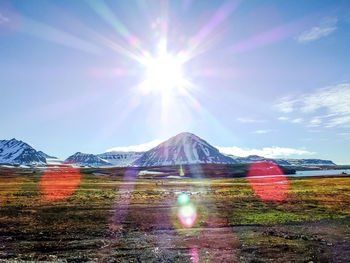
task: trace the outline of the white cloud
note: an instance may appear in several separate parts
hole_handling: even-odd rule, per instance
[[[314,152],[310,152],[306,150],[282,147],[267,147],[260,149],[245,149],[234,146],[232,147],[222,147],[218,146],[220,147],[216,147],[221,153],[234,155],[235,156],[245,157],[251,155],[257,155],[266,157],[271,158],[280,158],[293,156],[298,155],[298,156],[303,155],[311,155],[315,154]]]
[[[303,122],[303,119],[301,118],[297,118],[290,121],[293,123],[299,123]]]
[[[277,120],[284,121],[288,121],[292,123],[301,123],[303,122],[303,118],[296,118],[292,119],[288,117],[282,116],[277,118],[279,119]]]
[[[319,129],[311,129],[313,130],[309,130],[306,132],[315,133],[320,133],[323,131]]]
[[[9,22],[9,18],[0,13],[0,24],[6,23]]]
[[[329,121],[326,127],[330,127],[328,128],[339,126],[345,127],[349,127],[350,125],[350,115],[345,115],[347,116],[342,116],[333,118]]]
[[[244,123],[262,123],[266,121],[264,120],[260,120],[249,118],[237,118],[237,121]]]
[[[297,38],[298,42],[303,43],[314,41],[323,37],[325,37],[329,35],[334,32],[337,28],[336,26],[337,20],[338,19],[332,19],[321,25],[310,28],[312,29],[307,30],[300,34]]]
[[[256,130],[251,133],[255,134],[266,134],[274,131],[276,130],[272,130],[271,129],[267,130]]]
[[[165,140],[156,139],[152,141],[150,141],[150,142],[137,145],[128,146],[122,147],[115,147],[107,150],[107,152],[113,151],[130,152],[130,151],[141,152],[147,151],[155,147],[164,141]]]
[[[283,99],[282,97],[278,103],[274,105],[275,108],[280,111],[285,113],[289,113],[294,111],[294,105],[295,101],[290,98],[292,97],[284,97]]]
[[[350,124],[350,83],[343,83],[338,85],[321,88],[312,93],[307,94],[303,94],[297,97],[287,97],[282,100],[284,100],[282,104],[287,105],[292,111],[304,114],[311,114],[316,113],[320,110],[327,113],[321,116],[312,116],[309,125],[314,127],[322,124],[326,127],[348,127]],[[281,102],[278,102],[274,107],[283,112],[287,111],[281,106]]]
[[[338,133],[338,135],[343,136],[349,136],[350,138],[350,132],[340,132],[342,133]]]
[[[303,98],[298,100],[302,103],[302,111],[309,113],[321,108],[327,108],[328,110],[329,116],[334,115],[340,115],[338,114],[345,115],[350,114],[350,83],[342,83],[344,84],[339,84],[335,86],[331,86],[324,88],[319,89],[315,92],[307,95]]]
[[[336,134],[341,137],[342,137],[342,139],[350,140],[350,132],[344,132]]]
[[[322,119],[319,117],[313,117],[315,118],[311,119],[309,126],[312,127],[320,126],[322,123]]]

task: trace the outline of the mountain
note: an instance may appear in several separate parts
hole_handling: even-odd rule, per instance
[[[85,166],[99,167],[100,166],[109,166],[112,164],[107,161],[97,156],[97,155],[78,152],[73,155],[69,156],[65,161],[65,163],[74,164]]]
[[[38,151],[39,154],[46,159],[59,159],[57,157],[53,156],[51,156],[41,151]]]
[[[119,152],[115,151],[102,153],[97,155],[78,152],[66,159],[65,162],[84,166],[92,166],[96,167],[107,166],[117,166],[121,167],[128,166],[160,166],[184,164],[197,164],[199,163],[218,164],[252,163],[261,162],[272,162],[278,165],[285,166],[309,166],[336,165],[331,160],[312,159],[275,159],[254,155],[246,157],[239,157],[231,155],[224,155],[204,140],[193,134],[186,132],[177,135],[171,138],[146,152]],[[10,140],[0,140],[0,164],[17,165],[39,165],[60,164],[62,161],[41,151],[36,150],[28,144],[20,140],[12,139]]]
[[[181,133],[171,138],[143,154],[140,158],[133,162],[133,165],[140,166],[161,166],[183,164],[214,163],[217,164],[228,164],[237,163],[233,159],[222,154],[215,148],[199,137],[193,134],[185,132],[186,133]]]
[[[65,163],[77,164],[77,165],[94,167],[109,166],[114,166],[123,167],[128,166],[143,155],[143,152],[119,152],[111,151],[113,152],[108,152],[100,154],[94,155],[96,154],[90,154],[78,152],[71,156],[66,159]]]
[[[8,140],[0,140],[0,164],[21,165],[46,165],[46,159],[43,155],[28,144],[22,141],[14,139]]]
[[[239,157],[231,155],[226,155],[232,158],[238,163],[246,163],[267,162],[272,162],[278,165],[289,166],[301,166],[322,165],[336,165],[335,163],[329,160],[313,159],[277,159],[267,158],[260,156],[256,155],[252,155],[245,157]]]
[[[290,164],[291,165],[299,165],[303,166],[314,165],[336,165],[333,161],[329,160],[315,159],[286,159]]]
[[[144,153],[145,152],[124,152],[110,151],[112,152],[108,152],[96,155],[99,157],[115,166],[127,166],[134,162],[136,160],[140,158]]]
[[[270,162],[274,163],[278,165],[291,165],[288,161],[281,159],[275,159],[267,158],[260,156],[256,155],[252,155],[245,157],[239,157],[231,155],[226,155],[232,158],[238,163],[249,163],[266,162]]]

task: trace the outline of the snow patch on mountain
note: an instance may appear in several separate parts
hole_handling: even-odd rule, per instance
[[[78,152],[68,157],[65,161],[65,163],[74,164],[84,166],[94,167],[109,166],[112,164],[96,155],[92,154]]]
[[[197,136],[191,133],[185,132],[177,135],[162,143],[150,150],[146,152],[132,164],[139,166],[160,166],[184,164],[215,163],[216,164],[229,164],[236,163],[233,159],[222,154],[215,148]]]
[[[37,151],[32,147],[28,144],[22,141],[14,139],[8,140],[0,140],[0,164],[21,165],[46,165],[46,158],[41,153]]]
[[[91,154],[78,152],[71,156],[66,159],[64,163],[69,163],[78,165],[83,166],[95,167],[112,166],[122,167],[129,166],[133,162],[142,156],[144,154],[141,152],[115,152],[107,152],[100,154]]]
[[[112,151],[96,155],[114,166],[118,166],[123,167],[128,166],[143,155],[145,153],[143,152],[122,152]]]
[[[247,163],[266,162],[270,162],[274,163],[278,165],[291,166],[302,166],[323,165],[336,165],[335,163],[329,160],[315,159],[276,159],[268,158],[256,155],[252,155],[245,157],[241,157],[230,155],[226,155],[233,159],[238,163]]]
[[[38,151],[39,154],[46,159],[59,159],[57,157],[53,156],[51,156],[41,151]]]

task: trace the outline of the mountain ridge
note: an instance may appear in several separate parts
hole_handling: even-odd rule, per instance
[[[96,155],[87,153],[77,152],[76,153],[68,157],[64,162],[67,164],[75,164],[83,166],[90,166],[94,167],[105,166],[110,166],[111,164],[105,160],[101,158]]]
[[[227,155],[235,160],[239,163],[243,163],[266,162],[272,162],[278,165],[291,166],[296,166],[327,165],[336,165],[333,161],[329,160],[317,159],[305,159],[283,158],[267,158],[262,156],[254,155],[250,155],[246,157],[240,157],[231,155]]]
[[[182,164],[197,164],[201,163],[224,164],[233,164],[263,162],[272,162],[278,165],[289,166],[310,166],[337,165],[330,160],[314,159],[270,158],[254,155],[243,157],[222,154],[219,150],[193,133],[183,132],[172,137],[146,152],[138,152],[132,151],[128,152],[118,151],[105,152],[100,154],[83,153],[77,152],[66,159],[65,162],[82,166],[94,166],[98,167],[105,166],[114,166],[118,167],[135,166],[162,166]],[[56,157],[48,155],[42,151],[38,151],[28,144],[20,140],[14,138],[9,140],[0,140],[0,164],[11,165],[47,165],[53,160],[58,160]]]

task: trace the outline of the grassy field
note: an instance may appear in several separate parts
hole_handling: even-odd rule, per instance
[[[263,179],[252,181],[245,178],[203,179],[171,179],[139,178],[135,170],[124,170],[121,176],[93,175],[89,169],[78,171],[59,169],[44,173],[37,170],[6,169],[2,168],[0,172],[0,261],[8,261],[97,262],[350,262],[350,177],[286,178],[284,182],[267,181]],[[185,193],[195,213],[194,220],[186,225],[179,216],[182,205],[178,200],[180,193]]]

